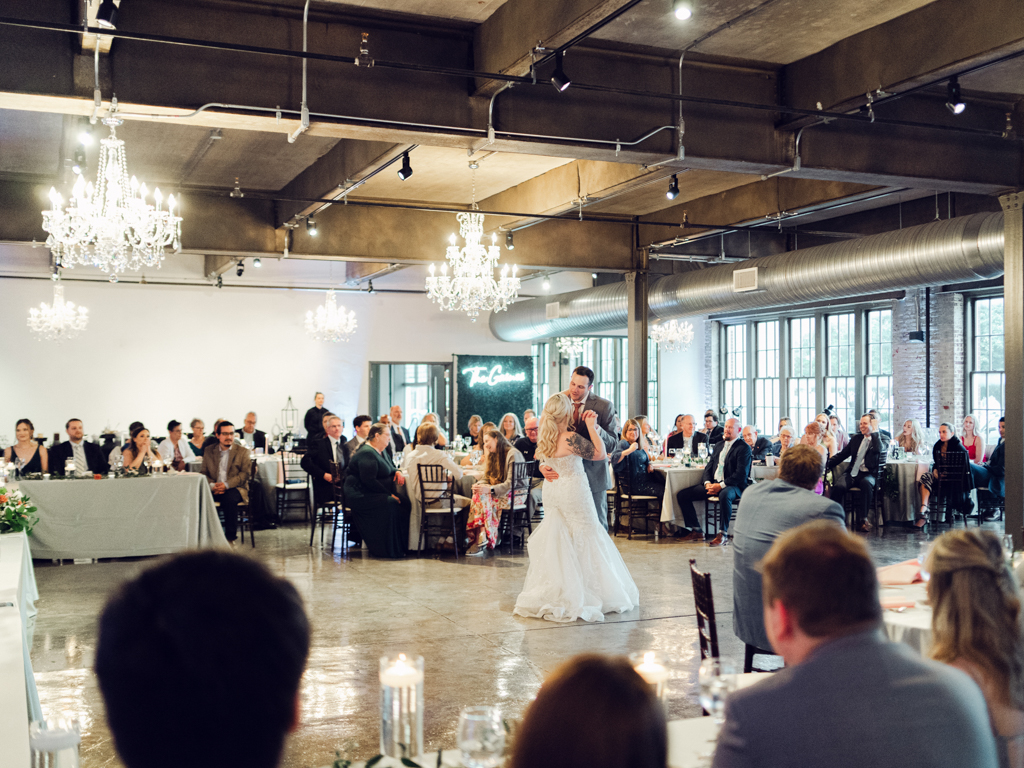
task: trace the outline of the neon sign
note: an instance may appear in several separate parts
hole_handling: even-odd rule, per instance
[[[469,386],[472,387],[478,384],[484,384],[492,387],[501,384],[513,382],[526,382],[526,372],[504,373],[502,365],[496,364],[488,371],[487,366],[473,366],[462,369],[462,375],[470,374]]]

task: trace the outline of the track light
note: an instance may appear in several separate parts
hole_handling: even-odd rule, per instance
[[[513,232],[509,230],[506,234],[506,246],[507,250],[514,250],[515,247],[513,239]]]
[[[949,82],[947,89],[947,98],[946,107],[955,115],[959,115],[965,111],[966,105],[962,98],[961,90],[957,77],[952,77]]]
[[[316,237],[318,234],[318,230],[315,221],[312,217],[308,217],[306,221],[306,225],[307,233],[312,237]]]
[[[236,275],[240,277],[243,275],[244,269],[244,260],[239,260],[237,264]]]
[[[693,13],[691,3],[687,0],[673,0],[673,13],[678,20],[684,21],[690,19]]]
[[[669,187],[666,193],[667,199],[674,200],[679,194],[679,189],[677,175],[673,174],[670,181]]]
[[[413,173],[410,161],[409,153],[405,152],[403,155],[403,160],[401,169],[397,173],[399,178],[404,181],[408,179]]]
[[[253,266],[256,268],[260,268],[262,266],[260,257],[256,257],[253,262]]]
[[[239,178],[236,176],[235,185],[229,196],[236,199],[244,198],[244,193],[240,187]]]
[[[549,291],[551,287],[550,279],[546,276],[545,276],[542,283],[542,287],[545,292]]]
[[[92,131],[88,128],[83,128],[78,135],[78,139],[80,144],[85,147],[91,146],[93,142],[93,136]]]
[[[86,153],[83,148],[80,146],[74,150],[73,157],[73,163],[71,168],[73,172],[78,175],[82,175],[87,167]]]
[[[118,10],[114,3],[114,0],[102,0],[97,13],[96,22],[99,27],[110,29],[116,29],[116,25]]]
[[[563,55],[560,51],[555,53],[555,68],[551,77],[551,82],[558,92],[563,92],[571,85],[571,81],[566,75],[563,69]]]

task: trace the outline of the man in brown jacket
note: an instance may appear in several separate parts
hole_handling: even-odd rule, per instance
[[[248,449],[243,446],[234,443],[235,433],[233,424],[228,421],[221,421],[216,428],[217,443],[207,446],[203,456],[202,472],[209,480],[215,499],[219,501],[224,517],[225,534],[228,541],[234,543],[237,535],[237,505],[248,503],[248,484],[251,462]]]

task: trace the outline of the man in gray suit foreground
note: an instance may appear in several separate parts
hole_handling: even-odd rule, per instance
[[[830,519],[845,528],[844,509],[838,504],[812,491],[823,474],[824,462],[819,452],[807,445],[796,445],[787,450],[779,467],[779,479],[754,484],[745,491],[738,506],[733,530],[734,588],[734,632],[743,642],[758,649],[769,650],[771,646],[765,631],[762,601],[762,578],[757,566],[780,534],[801,524],[816,519]]]
[[[784,658],[787,666],[757,684],[730,694],[713,764],[714,768],[848,768],[895,766],[902,768],[995,768],[998,764],[985,701],[976,684],[960,670],[920,657],[905,644],[888,642],[880,628],[881,614],[876,573],[864,543],[829,520],[808,522],[779,536],[761,564],[764,585],[765,627],[773,648]]]

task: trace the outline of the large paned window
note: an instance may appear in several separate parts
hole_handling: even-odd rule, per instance
[[[745,323],[725,326],[725,367],[723,380],[722,405],[726,406],[730,411],[738,406],[742,408],[741,414],[746,414],[747,394],[746,335],[747,331]]]
[[[536,343],[532,345],[534,391],[533,396],[533,409],[539,415],[549,395],[549,373],[550,369],[549,360],[550,347],[548,342]]]
[[[853,429],[853,425],[859,422],[856,406],[856,392],[855,355],[856,345],[854,312],[827,316],[826,321],[826,345],[827,359],[825,385],[825,406],[834,405],[836,414],[847,432]]]
[[[976,430],[985,437],[986,445],[994,447],[998,439],[998,420],[1004,414],[1005,400],[1005,379],[1003,310],[1004,302],[1002,297],[975,299],[973,309],[973,351],[970,378],[970,396],[969,408],[976,418]]]
[[[761,433],[769,435],[775,432],[780,416],[779,367],[779,321],[756,322],[756,367],[754,383],[754,423]]]
[[[618,397],[615,401],[616,405],[616,410],[620,419],[620,423],[628,418],[628,339],[624,337],[621,341],[621,353],[619,359],[619,365],[618,386],[619,392]]]
[[[892,313],[890,309],[869,311],[866,316],[867,330],[865,392],[866,411],[873,408],[878,411],[880,418],[880,428],[892,432],[892,414],[894,405],[892,367]]]
[[[648,366],[647,397],[647,414],[649,422],[657,432],[659,421],[659,393],[658,376],[659,368],[658,345],[648,337],[647,342]]]
[[[790,319],[790,349],[789,414],[802,434],[802,427],[814,419],[816,412],[816,391],[815,368],[816,360],[815,317]]]
[[[598,341],[600,349],[600,371],[614,373],[617,369],[616,353],[619,339],[611,338],[603,338]],[[614,402],[616,398],[616,381],[613,375],[609,376],[603,375],[597,379],[595,389],[598,395]]]

